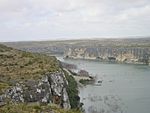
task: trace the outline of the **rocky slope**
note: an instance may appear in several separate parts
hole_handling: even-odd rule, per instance
[[[47,105],[48,104],[55,104],[60,107],[62,108],[69,109],[72,107],[70,101],[70,99],[68,93],[68,83],[71,82],[66,79],[67,74],[62,70],[60,62],[54,57],[51,56],[51,57],[44,55],[34,53],[25,52],[10,48],[3,45],[0,45],[0,107],[1,105],[0,110],[2,110],[4,106],[8,106],[8,103],[27,103],[31,104],[32,103],[43,104]]]
[[[112,61],[128,63],[136,63],[145,64],[149,64],[150,52],[150,48],[146,47],[108,47],[104,47],[98,46],[100,47],[72,47],[67,49],[65,53],[65,57],[67,58],[80,59],[88,59],[93,60],[108,61]]]
[[[65,86],[67,82],[63,73],[59,72],[54,72],[56,73],[50,73],[46,74],[41,78],[43,79],[35,80],[29,80],[25,82],[20,81],[20,82],[15,84],[13,87],[7,89],[5,93],[0,96],[0,100],[1,104],[5,104],[5,100],[8,99],[9,99],[13,102],[23,102],[21,103],[27,102],[25,103],[31,102],[46,103],[51,103],[56,104],[66,109],[70,109],[70,102],[68,97],[68,93],[66,91],[66,86]]]

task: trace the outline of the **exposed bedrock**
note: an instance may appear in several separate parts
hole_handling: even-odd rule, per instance
[[[147,64],[149,63],[150,53],[150,48],[131,47],[121,48],[123,47],[71,47],[66,50],[64,55],[66,55],[64,56],[68,58],[81,59],[89,59],[94,60],[111,61],[115,61],[129,63],[140,63]]]
[[[13,87],[9,89],[4,93],[6,94],[1,95],[0,98],[1,104],[2,102],[4,103],[6,99],[10,99],[13,102],[33,102],[44,103],[48,104],[49,103],[53,103],[58,105],[66,109],[70,109],[70,102],[68,96],[68,94],[66,90],[67,81],[66,80],[63,72],[58,72],[54,73],[49,73],[44,75],[42,79],[36,80],[29,80],[24,82],[16,83],[17,84]]]

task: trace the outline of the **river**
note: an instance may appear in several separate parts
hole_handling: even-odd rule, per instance
[[[95,75],[93,76],[97,75],[97,81],[102,80],[103,80],[102,84],[101,86],[93,85],[88,85],[79,89],[80,93],[79,95],[81,98],[81,102],[85,103],[84,104],[83,108],[85,109],[85,113],[150,113],[150,66],[143,65],[125,64],[117,64],[100,62],[84,60],[78,60],[68,59],[64,60],[63,57],[57,56],[57,58],[61,61],[73,64],[77,64],[78,68],[87,70],[90,74]]]

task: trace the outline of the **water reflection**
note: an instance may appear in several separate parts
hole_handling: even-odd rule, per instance
[[[85,101],[90,101],[91,103],[95,103],[99,104],[99,106],[95,106],[91,105],[87,107],[89,108],[85,108],[88,109],[84,112],[93,113],[126,113],[125,110],[126,112],[126,108],[120,97],[116,95],[111,95],[99,96],[95,96],[87,95],[89,96],[85,98],[84,97],[82,101],[84,102]]]

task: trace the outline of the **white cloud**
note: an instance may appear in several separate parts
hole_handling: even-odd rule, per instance
[[[150,32],[148,30],[150,27],[149,21],[150,19],[150,0],[112,0],[114,1],[106,0],[62,0],[58,1],[54,0],[0,0],[0,41],[23,40],[31,40],[46,39],[67,38],[65,37],[72,38],[90,37],[113,36],[133,36],[137,35],[145,36],[149,36]]]

